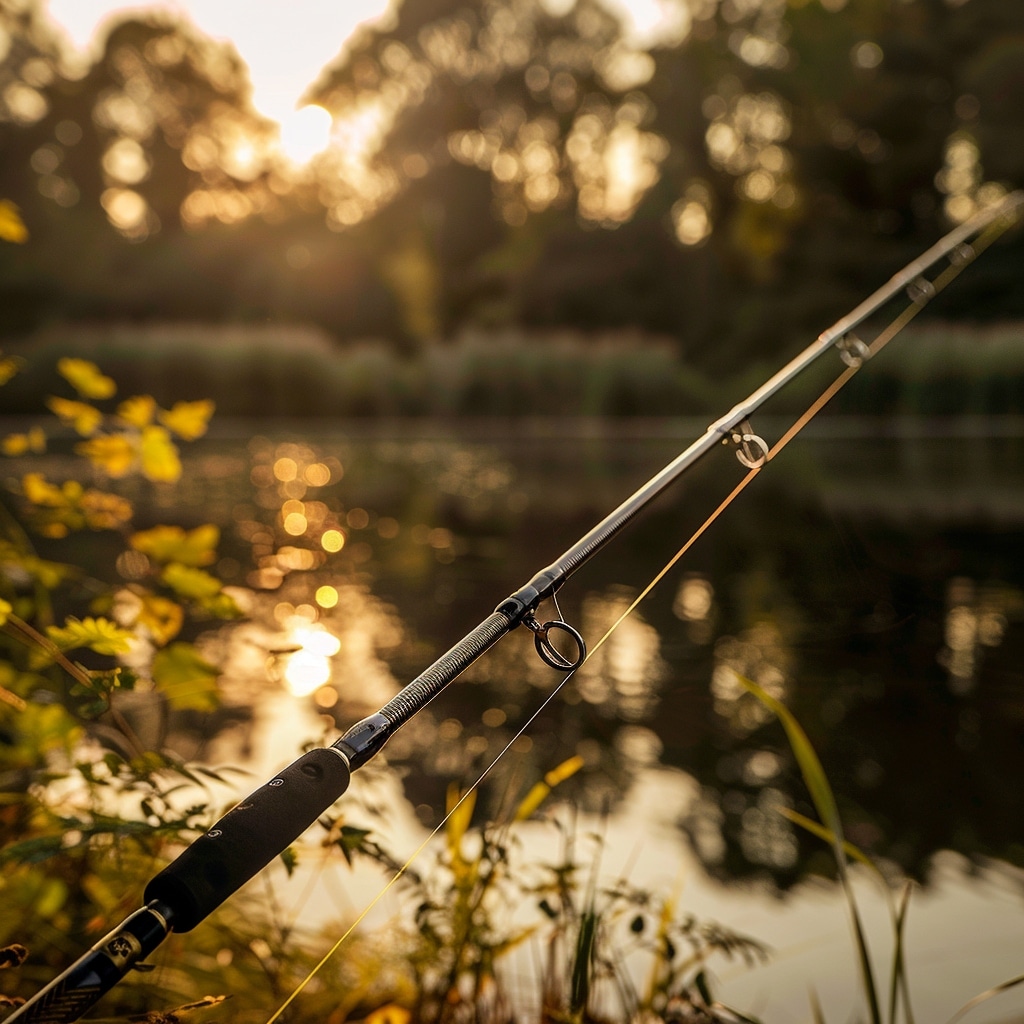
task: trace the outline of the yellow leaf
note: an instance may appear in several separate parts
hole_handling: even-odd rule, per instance
[[[107,434],[94,437],[77,445],[75,451],[84,456],[96,467],[103,470],[109,477],[118,478],[126,476],[137,462],[139,453],[133,440],[124,434]]]
[[[147,426],[142,433],[142,471],[147,478],[155,482],[176,482],[180,477],[182,469],[178,452],[167,430],[158,426]]]
[[[5,384],[17,374],[23,365],[23,360],[13,357],[0,358],[0,385]]]
[[[104,375],[94,363],[83,359],[65,357],[58,361],[57,370],[75,389],[83,397],[93,399],[104,399],[112,397],[116,392],[116,384],[111,378]]]
[[[116,495],[96,490],[87,490],[81,497],[78,503],[86,524],[91,529],[116,529],[128,522],[133,514],[133,507],[128,500]]]
[[[19,208],[12,202],[8,200],[0,200],[0,239],[15,243],[22,244],[28,240],[28,231],[20,215]]]
[[[575,755],[555,767],[545,774],[544,781],[553,788],[557,785],[571,777],[583,767],[584,763],[584,759],[579,755]]]
[[[148,530],[136,533],[130,539],[131,546],[160,563],[175,562],[195,568],[211,564],[216,558],[216,549],[220,536],[219,528],[212,524],[205,524],[187,532],[179,526],[159,525]]]
[[[458,788],[453,785],[448,790],[447,797],[448,813],[446,831],[446,837],[453,869],[458,874],[464,872],[467,865],[461,854],[461,846],[462,840],[469,827],[475,805],[477,790],[473,789],[460,799]]]
[[[78,530],[86,527],[94,530],[119,528],[131,519],[133,512],[131,502],[119,496],[94,489],[85,490],[79,482],[70,480],[58,487],[46,481],[41,474],[25,474],[22,484],[24,496],[36,507],[37,527],[45,536],[64,537],[71,530]]]
[[[201,657],[194,645],[178,642],[157,652],[153,662],[153,681],[164,695],[172,709],[214,710],[218,704],[216,681],[219,675],[219,670]]]
[[[80,435],[88,437],[92,435],[99,427],[102,422],[102,413],[94,407],[82,402],[51,396],[46,401],[47,406],[58,416],[65,425],[73,427]]]
[[[145,628],[158,646],[164,646],[178,634],[184,621],[184,612],[181,606],[168,598],[152,594],[145,594],[141,599],[141,610],[135,622],[136,627]]]
[[[45,452],[46,442],[45,433],[38,427],[33,427],[26,433],[9,434],[0,444],[5,455],[12,456],[20,456],[29,452],[40,453]]]
[[[130,425],[141,430],[152,423],[154,414],[156,410],[156,403],[154,398],[149,395],[133,396],[120,403],[117,409],[118,418]]]
[[[42,474],[36,473],[25,474],[22,480],[22,488],[26,498],[33,504],[49,507],[60,507],[66,504],[63,493],[59,488],[45,480]]]
[[[584,762],[582,757],[576,755],[559,764],[545,775],[543,780],[536,783],[528,793],[517,809],[515,815],[515,820],[520,821],[525,820],[533,814],[550,793],[553,788],[573,775],[583,767]]]
[[[4,599],[0,598],[0,626],[4,625],[13,610],[13,606]]]
[[[411,1017],[410,1011],[394,1002],[383,1006],[373,1011],[364,1019],[363,1024],[409,1024]]]
[[[179,563],[171,563],[165,567],[161,577],[165,583],[181,597],[201,601],[216,596],[221,590],[221,582],[216,578],[200,569],[188,567]]]
[[[213,413],[215,407],[211,399],[191,402],[178,402],[168,411],[160,411],[159,421],[184,440],[191,441],[200,437],[206,432],[209,420]]]

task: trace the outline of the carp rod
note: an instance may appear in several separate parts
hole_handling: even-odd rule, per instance
[[[171,932],[189,932],[307,830],[347,790],[352,773],[376,755],[398,729],[512,629],[522,625],[533,632],[537,652],[548,665],[564,672],[574,671],[586,658],[586,642],[577,630],[561,619],[555,595],[564,582],[651,502],[708,452],[723,444],[732,445],[741,464],[757,471],[783,444],[771,448],[751,429],[750,418],[764,403],[830,349],[837,349],[847,367],[841,383],[893,336],[957,273],[1019,219],[1024,209],[1024,192],[1016,192],[955,228],[827,330],[761,386],[709,426],[703,434],[565,552],[497,606],[493,612],[375,713],[354,724],[333,745],[309,750],[229,811],[146,884],[143,904],[74,963],[9,1015],[3,1024],[71,1024],[159,946]],[[854,328],[904,291],[911,302],[870,348],[857,337]],[[837,389],[834,384],[787,434],[792,437]],[[558,618],[541,623],[535,614],[541,603],[552,598]],[[924,274],[944,258],[950,263],[932,282]],[[551,634],[562,634],[558,649]]]

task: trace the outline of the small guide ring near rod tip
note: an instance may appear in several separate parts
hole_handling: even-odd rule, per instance
[[[728,439],[734,445],[736,457],[740,463],[749,469],[756,469],[761,467],[767,462],[769,454],[769,447],[762,437],[751,432],[749,424],[744,423],[738,431],[734,431]]]

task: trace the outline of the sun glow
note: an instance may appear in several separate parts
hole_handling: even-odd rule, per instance
[[[328,147],[331,139],[332,118],[329,112],[319,105],[309,105],[295,111],[280,122],[280,140],[282,151],[294,164],[305,165]]]
[[[288,159],[302,164],[327,146],[331,123],[322,108],[298,105],[321,69],[337,57],[344,44],[359,25],[379,19],[388,10],[389,0],[346,0],[345,4],[328,0],[309,0],[301,4],[267,3],[258,6],[258,17],[250,0],[163,0],[129,3],[114,0],[47,0],[48,15],[64,32],[70,43],[80,51],[96,51],[114,19],[156,13],[180,17],[217,41],[230,41],[247,65],[253,88],[252,101],[257,111],[281,125],[281,147]]]

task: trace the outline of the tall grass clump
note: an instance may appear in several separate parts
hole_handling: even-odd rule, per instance
[[[786,706],[751,680],[738,676],[739,683],[776,716],[782,726],[819,819],[815,821],[789,808],[780,807],[778,812],[830,845],[835,861],[840,884],[846,900],[855,947],[865,1009],[871,1024],[915,1024],[911,1003],[906,963],[905,930],[912,890],[909,882],[903,884],[898,895],[894,892],[885,874],[869,856],[845,838],[836,800],[820,760],[803,728]],[[861,864],[881,883],[890,914],[893,951],[884,987],[872,959],[859,905],[850,877],[849,866],[852,861]],[[948,1024],[959,1021],[978,1005],[1024,982],[1022,974],[979,994],[963,1006],[949,1019]],[[815,1024],[827,1024],[812,988],[811,1011]]]
[[[472,826],[476,793],[450,789],[444,830],[425,855],[399,877],[408,911],[390,932],[392,957],[386,960],[394,994],[377,1011],[390,1008],[395,1020],[420,1024],[510,1024],[528,1020],[543,1024],[661,1024],[696,1020],[706,1024],[739,1024],[753,1020],[715,1000],[711,964],[739,961],[751,967],[767,956],[762,944],[714,922],[700,921],[677,906],[675,900],[622,879],[603,880],[600,869],[600,837],[580,834],[574,813],[553,812],[526,825],[551,792],[580,768],[582,760],[576,756],[549,771],[502,821]],[[368,838],[352,848],[379,861],[388,874],[395,872],[396,860]],[[538,830],[557,836],[554,856],[537,855]]]

